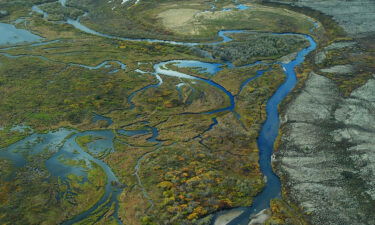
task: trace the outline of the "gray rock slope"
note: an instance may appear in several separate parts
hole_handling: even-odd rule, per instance
[[[295,4],[299,6],[304,6],[309,7],[322,12],[333,17],[340,25],[344,27],[345,31],[349,33],[356,36],[360,35],[364,33],[375,32],[375,0],[272,0],[276,2],[290,3]]]
[[[338,89],[332,81],[320,75],[311,73],[302,92],[288,105],[282,120],[282,143],[279,150],[276,154],[275,164],[277,173],[282,177],[284,187],[288,193],[288,198],[302,207],[306,214],[310,215],[311,223],[322,225],[328,224],[347,225],[375,225],[375,79],[371,79],[363,86],[352,92],[351,96],[345,99],[340,97]]]

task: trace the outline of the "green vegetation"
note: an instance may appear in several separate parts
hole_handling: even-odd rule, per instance
[[[92,135],[89,135],[85,136],[80,136],[76,138],[76,141],[79,146],[86,150],[87,150],[87,144],[96,140],[100,140],[101,139],[100,137],[96,137]]]
[[[60,21],[68,19],[66,18],[77,19],[80,15],[81,17],[84,13],[83,11],[75,8],[69,7],[64,7],[59,3],[61,2],[53,2],[42,5],[41,8],[42,10],[48,13],[48,17],[47,19],[51,21]]]
[[[54,0],[34,0],[22,1],[6,0],[2,0],[0,3],[0,9],[5,11],[8,13],[0,17],[0,20],[4,22],[8,22],[13,21],[21,17],[26,16],[27,16],[30,11],[30,10],[33,5],[46,3],[56,1]]]
[[[6,159],[0,159],[0,177],[5,180],[9,179],[11,177],[12,173],[12,165],[11,161],[10,161]],[[5,201],[5,197],[4,195],[0,195],[0,202],[3,204]],[[1,215],[0,217],[1,219]]]
[[[232,69],[226,67],[214,77],[203,74],[198,74],[197,70],[167,65],[169,68],[214,80],[236,96],[236,112],[224,112],[212,114],[188,114],[206,112],[229,106],[229,99],[223,92],[203,82],[162,76],[163,82],[159,87],[151,87],[135,94],[131,100],[134,105],[132,109],[128,97],[135,91],[159,81],[152,74],[154,63],[177,59],[193,59],[207,61],[231,60],[240,65],[260,60],[272,61],[303,48],[307,43],[295,36],[275,37],[266,33],[232,35],[235,42],[204,49],[211,51],[216,59],[204,58],[198,48],[158,43],[123,41],[92,36],[79,31],[66,24],[51,23],[68,17],[75,18],[85,11],[90,13],[82,19],[83,23],[101,32],[128,37],[156,37],[160,39],[208,41],[217,40],[216,31],[223,29],[247,29],[265,31],[307,33],[312,26],[311,21],[304,15],[275,8],[252,4],[252,10],[225,12],[201,12],[210,8],[209,1],[184,1],[166,0],[159,1],[143,0],[139,4],[128,8],[127,4],[114,6],[105,1],[68,1],[69,8],[63,8],[54,1],[39,7],[49,12],[49,21],[34,13],[26,19],[28,28],[50,40],[58,39],[58,42],[38,46],[24,45],[9,49],[0,49],[0,94],[5,97],[0,98],[0,127],[0,147],[5,147],[30,134],[11,131],[10,127],[22,123],[42,132],[61,127],[73,127],[80,130],[113,129],[115,133],[115,153],[93,156],[103,158],[123,184],[127,185],[119,199],[119,217],[126,224],[198,224],[201,219],[218,210],[234,207],[250,205],[254,196],[262,189],[264,182],[259,167],[256,140],[261,125],[265,118],[265,102],[285,79],[280,66],[258,66]],[[66,179],[50,176],[44,164],[49,154],[44,153],[29,157],[31,163],[21,168],[13,168],[11,162],[0,160],[0,220],[7,224],[58,224],[90,208],[104,194],[105,175],[98,165],[87,166],[84,160],[79,161],[60,158],[65,165],[82,167],[88,173],[87,180],[71,173]],[[79,224],[117,224],[112,215],[116,206],[106,201]],[[28,14],[32,5],[43,1],[7,1],[0,2],[0,8],[7,10],[9,15],[2,17],[1,21],[9,21]],[[166,24],[175,7],[195,11],[200,15],[182,23],[186,31]],[[158,129],[160,143],[147,141],[153,135],[149,133],[130,137],[117,133],[117,129],[135,130],[148,129],[152,126]],[[115,122],[108,127],[92,122],[93,113],[110,117]],[[88,152],[87,145],[99,139],[89,135],[76,138],[78,145]],[[257,70],[273,68],[241,89],[241,84],[247,79],[256,75]],[[232,1],[218,1],[217,8],[229,6]],[[107,60],[110,66],[97,69],[88,69],[94,67]],[[122,70],[116,61],[126,64],[126,69]],[[186,84],[177,90],[176,85],[181,82]],[[219,123],[212,127],[214,117]],[[140,73],[135,70],[140,69],[149,73]],[[15,173],[11,181],[7,179]],[[198,32],[189,33],[192,29]]]
[[[254,34],[233,34],[229,36],[234,37],[234,41],[220,45],[206,46],[204,49],[212,53],[213,57],[225,61],[231,61],[235,65],[239,66],[252,63],[258,60],[263,60],[267,59],[271,60],[275,60],[283,56],[296,52],[300,49],[307,47],[308,43],[304,38],[294,35],[287,35],[283,36],[268,34],[252,33]]]
[[[366,83],[372,76],[374,69],[374,46],[373,42],[374,38],[373,34],[369,34],[365,37],[348,37],[343,28],[331,17],[320,12],[307,7],[299,7],[295,5],[284,4],[267,1],[261,1],[264,5],[283,8],[308,15],[323,24],[312,34],[319,44],[317,51],[309,56],[302,66],[297,69],[297,75],[299,82],[297,86],[294,90],[283,103],[281,108],[282,114],[286,106],[297,94],[303,90],[304,81],[308,78],[309,74],[312,72],[325,76],[335,82],[344,97],[349,96],[352,91]],[[265,223],[271,225],[278,224],[308,224],[309,220],[313,215],[307,211],[303,207],[292,202],[295,198],[284,186],[283,193],[283,200],[276,199],[271,202],[272,217]],[[337,66],[347,66],[352,70],[344,72],[346,70],[328,72],[330,68]],[[347,41],[356,44],[346,47],[335,47]],[[279,145],[281,134],[279,134],[279,138],[275,144],[275,149]],[[285,183],[288,178],[282,176],[281,180]],[[356,185],[356,188],[361,185]]]
[[[288,204],[282,200],[278,199],[273,199],[270,204],[271,205],[270,209],[272,213],[272,217],[268,219],[265,224],[268,225],[282,225],[286,224],[295,225],[308,225],[304,216],[299,210],[296,206],[291,207],[290,204]]]
[[[342,73],[324,72],[319,72],[323,75],[331,79],[337,84],[344,96],[349,96],[352,91],[357,88],[363,85],[373,76],[373,71],[375,70],[374,59],[375,61],[375,56],[373,53],[375,47],[370,45],[366,40],[368,38],[364,38],[359,40],[359,44],[355,46],[337,49],[329,50],[325,52],[325,58],[322,63],[316,65],[316,69],[323,69],[333,67],[333,66],[348,65],[352,67],[352,71]],[[334,43],[340,43],[339,41]]]
[[[188,1],[179,1],[177,5],[175,0],[163,0],[159,1],[145,0],[141,1],[137,4],[130,7],[126,4],[114,3],[110,4],[102,1],[81,1],[75,0],[69,2],[69,6],[86,10],[90,12],[87,17],[82,18],[82,22],[89,27],[101,32],[123,37],[152,38],[172,40],[208,41],[219,38],[216,35],[217,31],[223,28],[256,30],[280,32],[291,32],[308,33],[312,25],[311,21],[304,15],[290,11],[280,10],[277,8],[267,7],[256,4],[251,4],[251,10],[214,12],[207,12],[210,8],[210,1],[203,2],[198,0]],[[233,6],[231,1],[225,0],[216,2],[218,9],[228,6]]]
[[[142,171],[143,183],[155,201],[155,212],[164,212],[153,219],[155,222],[179,224],[178,220],[189,220],[193,222],[211,212],[221,209],[235,206],[251,204],[251,196],[254,196],[260,189],[263,183],[261,179],[252,177],[258,175],[256,169],[248,168],[249,173],[239,173],[231,169],[225,161],[219,160],[219,156],[201,146],[192,143],[196,151],[183,151],[189,146],[181,146],[175,145],[156,152],[151,155],[152,161],[144,161],[147,162]],[[185,167],[180,167],[181,162]]]
[[[105,175],[98,165],[93,164],[92,168],[88,173],[88,181],[83,182],[83,178],[72,174],[65,179],[54,177],[50,175],[45,166],[44,162],[51,155],[45,152],[38,154],[28,156],[28,163],[25,167],[15,168],[7,161],[1,160],[0,187],[0,217],[3,224],[57,224],[69,218],[86,210],[90,207],[102,196],[105,183]]]
[[[91,135],[87,135],[85,136],[80,136],[76,138],[76,143],[86,152],[92,155],[96,158],[98,159],[102,159],[106,157],[111,152],[111,148],[104,149],[103,151],[97,152],[93,152],[89,150],[87,145],[92,142],[103,139],[102,137],[98,137]]]
[[[24,131],[12,130],[12,128],[8,127],[6,128],[0,129],[0,148],[2,148],[10,145],[24,138],[32,132],[28,131]]]
[[[116,144],[116,151],[108,157],[107,161],[122,181],[129,185],[129,189],[120,197],[120,215],[132,224],[142,224],[165,223],[178,224],[183,223],[196,224],[198,220],[213,212],[221,209],[250,204],[252,199],[262,188],[263,182],[258,163],[258,151],[255,140],[261,124],[264,119],[264,102],[283,81],[283,71],[279,66],[275,66],[272,71],[267,73],[243,89],[237,100],[239,105],[237,109],[241,116],[241,122],[236,120],[232,113],[220,113],[217,118],[219,123],[211,130],[201,134],[202,130],[206,130],[212,122],[210,115],[185,115],[173,116],[158,125],[160,140],[165,140],[165,145],[161,147],[139,147],[125,146],[120,142]],[[140,173],[141,187],[134,175],[137,159],[148,154],[140,163]],[[230,86],[238,79],[227,79],[224,84]],[[250,107],[258,104],[260,107]]]
[[[261,123],[265,120],[265,112],[266,100],[271,97],[274,92],[276,91],[277,87],[283,83],[285,76],[282,69],[280,65],[275,65],[271,71],[267,72],[262,76],[252,82],[246,86],[243,90],[237,97],[237,101],[236,110],[241,116],[241,121],[247,126],[256,132],[255,136],[257,136],[257,132]]]

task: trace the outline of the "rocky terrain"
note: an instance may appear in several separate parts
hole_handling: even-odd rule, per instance
[[[375,204],[375,152],[373,135],[375,131],[375,116],[372,112],[375,108],[375,79],[370,79],[364,86],[353,91],[350,97],[345,99],[339,96],[339,91],[335,84],[327,78],[311,72],[304,89],[291,104],[287,107],[285,117],[282,118],[283,128],[282,144],[277,154],[276,163],[279,175],[284,178],[284,187],[290,200],[299,203],[305,213],[311,215],[311,223],[316,224],[375,224],[375,219],[373,212]]]
[[[333,18],[347,33],[348,40],[331,40],[327,46],[320,46],[313,61],[313,68],[303,87],[293,96],[293,100],[284,107],[281,114],[281,144],[275,156],[275,170],[282,179],[283,187],[283,199],[290,203],[298,206],[311,224],[375,224],[375,217],[373,211],[375,207],[375,149],[374,145],[375,123],[375,87],[373,55],[373,40],[375,12],[375,2],[358,0],[350,1],[322,1],[301,0],[297,1],[273,1],[317,10]]]
[[[311,8],[322,12],[333,17],[349,34],[356,36],[361,35],[365,35],[370,32],[375,32],[374,14],[375,10],[375,1],[369,0],[352,0],[348,1],[336,0],[311,0],[283,1],[277,0],[273,2],[291,3],[297,6],[303,6]]]

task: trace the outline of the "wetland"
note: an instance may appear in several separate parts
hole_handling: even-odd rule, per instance
[[[314,51],[333,37],[323,26],[327,18],[314,17],[285,7],[247,1],[177,1],[173,0],[109,1],[44,0],[16,1],[4,0],[0,5],[7,13],[0,17],[0,30],[7,35],[0,37],[0,222],[5,224],[218,224],[230,217],[226,224],[249,224],[255,214],[271,211],[266,223],[275,225],[279,218],[288,219],[296,224],[304,224],[310,219],[297,204],[285,200],[281,181],[272,164],[273,153],[279,146],[279,106],[290,100],[289,94],[307,79],[306,71],[311,71]],[[337,79],[342,88],[355,89],[354,85]],[[364,83],[369,74],[364,70],[361,78]],[[325,57],[336,57],[326,50]]]

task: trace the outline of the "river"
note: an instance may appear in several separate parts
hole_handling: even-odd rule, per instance
[[[114,135],[112,131],[106,130],[80,132],[63,128],[57,131],[52,131],[46,134],[34,134],[0,151],[0,157],[4,157],[12,160],[16,166],[23,166],[27,162],[14,150],[39,136],[43,139],[42,144],[46,145],[57,146],[54,155],[45,163],[52,175],[64,177],[70,173],[85,175],[80,167],[70,167],[57,160],[62,156],[72,159],[83,159],[96,164],[100,166],[107,175],[107,183],[105,187],[105,193],[99,201],[93,207],[63,224],[72,224],[86,218],[103,204],[116,204],[114,216],[121,225],[117,214],[118,204],[117,198],[122,189],[111,184],[119,182],[117,178],[108,165],[98,158],[92,156],[99,151],[114,151],[113,144]],[[260,131],[257,142],[259,150],[259,162],[261,171],[266,179],[266,184],[262,192],[256,196],[251,206],[238,208],[242,213],[230,222],[229,225],[248,224],[251,216],[269,207],[271,198],[280,198],[281,186],[279,177],[273,172],[271,161],[274,143],[279,131],[279,121],[278,106],[282,101],[295,86],[297,82],[295,68],[304,62],[306,56],[316,48],[316,44],[312,37],[306,34],[280,33],[276,33],[272,35],[301,35],[309,42],[310,46],[300,51],[294,59],[287,63],[275,62],[282,65],[286,76],[285,81],[267,102],[266,109],[267,117]],[[223,92],[229,98],[229,105],[201,113],[210,114],[226,111],[234,111],[236,102],[235,96],[219,84],[207,78],[187,74],[169,69],[168,65],[172,64],[178,67],[185,67],[200,68],[200,70],[213,76],[221,70],[224,64],[211,63],[189,60],[174,60],[155,64],[153,75],[157,77],[158,83],[146,86],[134,92],[127,98],[132,110],[135,106],[131,99],[137,94],[149,88],[157,88],[163,83],[162,76],[169,76],[203,82]],[[167,43],[176,45],[193,46],[203,44],[151,39],[135,39],[119,37],[101,33],[93,30],[80,23],[80,17],[77,20],[67,19],[67,23],[83,32],[107,38],[131,41],[142,41]],[[119,134],[130,136],[150,133],[154,134],[148,141],[160,144],[157,140],[158,132],[155,127],[150,127],[137,131],[118,130]],[[102,138],[89,148],[89,152],[84,151],[75,141],[78,136],[90,135]],[[212,43],[206,43],[206,45],[216,45],[233,40],[226,34],[250,32],[239,30],[223,30],[218,32],[218,36],[223,40]],[[108,66],[110,62],[118,64],[121,69],[126,69],[126,65],[118,61],[106,61],[96,66],[90,66],[78,64],[73,64],[92,70]],[[241,84],[241,90],[250,82],[263,74],[267,70],[260,70]],[[22,41],[37,41],[41,38],[27,32],[25,37]],[[96,114],[93,120],[104,120],[111,124],[111,119]],[[137,174],[142,160],[147,154],[138,160],[136,168],[136,175],[141,186],[141,181]],[[216,213],[212,222],[214,225],[216,219],[232,210]],[[48,17],[47,13],[41,11],[39,7],[33,6],[34,11]],[[218,123],[215,116],[211,118],[213,122],[208,129],[212,129]],[[0,23],[0,27],[14,28]],[[237,6],[241,10],[246,10],[245,6]],[[230,62],[226,62],[227,66],[235,67]],[[65,0],[58,1],[65,7]],[[257,62],[248,66],[253,66],[263,62]],[[41,147],[33,147],[33,151]],[[177,89],[185,83],[180,83]],[[147,73],[139,70],[140,73]],[[73,153],[73,149],[78,151]]]

